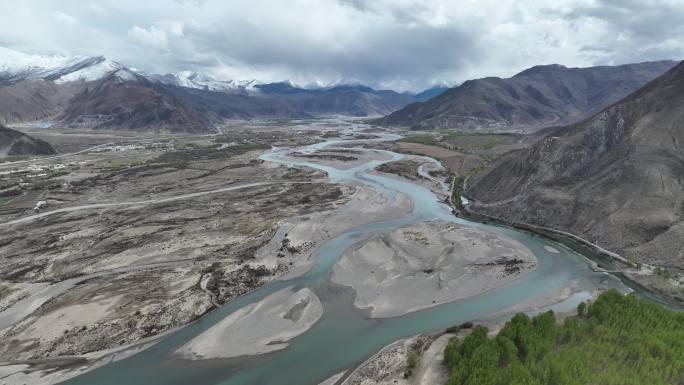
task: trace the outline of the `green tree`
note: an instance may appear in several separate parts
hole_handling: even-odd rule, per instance
[[[446,384],[453,385],[473,384],[522,385],[552,384],[556,385],[613,384],[617,385],[668,384],[684,384],[684,313],[678,313],[632,295],[625,296],[614,290],[602,294],[590,307],[584,303],[578,305],[578,317],[568,317],[563,324],[557,324],[553,312],[540,314],[531,319],[523,314],[517,314],[502,328],[494,339],[487,338],[487,328],[479,326],[459,344],[458,340],[452,339],[446,346],[445,359],[452,372]]]

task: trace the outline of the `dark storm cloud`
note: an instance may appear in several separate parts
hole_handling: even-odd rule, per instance
[[[593,46],[587,46],[606,54],[598,62],[629,62],[662,59],[681,59],[684,54],[683,48],[684,24],[684,1],[632,0],[601,0],[588,5],[578,7],[561,15],[572,22],[580,22],[588,20],[593,20],[603,25],[603,32],[597,35]]]
[[[684,57],[684,1],[585,0],[549,1],[483,0],[477,1],[365,0],[151,0],[142,2],[136,0],[64,1],[30,0],[0,3],[0,12],[7,17],[0,27],[0,45],[32,53],[101,54],[143,70],[153,72],[172,72],[182,70],[197,70],[225,79],[257,78],[267,82],[288,79],[300,82],[360,81],[374,86],[416,90],[441,82],[454,83],[475,77],[490,76],[508,76],[534,64],[557,63],[576,66]]]
[[[613,33],[628,35],[635,40],[653,42],[671,37],[682,37],[676,33],[684,26],[684,2],[640,1],[630,1],[602,0],[591,6],[580,7],[568,14],[568,16],[575,19],[589,17],[595,18],[604,22],[608,25],[609,30]]]
[[[240,23],[214,28],[187,28],[185,36],[203,49],[221,52],[232,59],[264,71],[275,64],[291,73],[304,75],[310,72],[366,81],[371,79],[375,82],[387,82],[399,78],[418,78],[430,76],[435,73],[461,67],[468,61],[477,58],[478,52],[472,37],[454,27],[436,27],[430,26],[414,29],[393,25],[367,26],[361,30],[342,32],[331,41],[303,36],[286,36],[281,39],[267,34],[252,34],[250,39],[228,39],[224,37],[242,35],[251,28]],[[348,36],[352,34],[363,36]]]

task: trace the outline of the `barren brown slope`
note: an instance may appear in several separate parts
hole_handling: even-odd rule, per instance
[[[529,148],[508,153],[497,160],[492,167],[471,178],[467,193],[479,201],[474,209],[513,221],[521,221],[570,231],[626,256],[657,264],[684,267],[684,64],[680,64],[633,94],[581,123],[549,130],[545,136]]]
[[[422,103],[414,103],[377,121],[378,124],[405,126],[417,129],[442,129],[446,128],[502,130],[525,130],[529,132],[552,125],[573,123],[598,111],[630,94],[676,65],[675,61],[660,61],[616,66],[604,66],[584,68],[570,68],[560,65],[535,66],[507,79],[492,77],[468,81],[457,87],[448,90],[434,98]]]
[[[46,142],[34,138],[15,130],[0,125],[0,158],[7,156],[24,155],[49,155],[57,153],[52,146]]]
[[[6,124],[39,120],[56,116],[64,110],[73,96],[84,89],[83,82],[75,82],[64,84],[56,84],[52,81],[36,80],[26,80],[7,85],[0,85],[0,123]]]
[[[173,132],[200,133],[213,131],[211,122],[181,101],[177,97],[151,82],[139,76],[125,79],[121,77],[116,73],[112,73],[103,79],[90,83],[87,88],[72,99],[60,118],[61,122],[68,126],[75,127],[138,130],[151,130]]]

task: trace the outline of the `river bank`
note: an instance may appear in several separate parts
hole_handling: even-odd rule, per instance
[[[341,381],[342,375],[331,379],[324,385],[443,385],[448,381],[450,371],[444,361],[444,352],[447,345],[452,338],[462,340],[472,331],[474,326],[479,325],[486,326],[489,330],[488,336],[493,339],[503,327],[511,316],[520,312],[533,316],[550,309],[551,305],[568,296],[558,293],[552,293],[546,296],[546,301],[537,298],[513,307],[487,318],[464,324],[459,327],[455,325],[446,331],[429,334],[422,334],[395,341],[384,347],[353,370]],[[577,307],[571,307],[555,313],[556,322],[561,323],[568,317],[577,315]],[[590,303],[594,302],[600,293],[597,292],[583,302]],[[562,292],[567,292],[567,288],[563,288]]]
[[[466,204],[463,209],[458,212],[458,216],[478,222],[522,230],[559,243],[567,247],[580,255],[584,256],[595,270],[612,274],[620,279],[632,289],[642,296],[650,300],[674,309],[680,309],[684,307],[684,302],[682,298],[672,296],[669,292],[642,283],[641,274],[652,275],[651,271],[644,272],[620,255],[605,249],[571,233],[524,223],[515,223],[474,211]]]

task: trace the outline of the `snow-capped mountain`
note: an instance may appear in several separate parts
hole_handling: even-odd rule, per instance
[[[92,81],[101,79],[110,74],[115,73],[117,77],[125,81],[132,81],[136,80],[136,73],[120,64],[100,56],[101,57],[89,58],[87,65],[83,66],[75,71],[64,74],[55,80],[56,83],[64,83],[76,81]]]
[[[309,118],[315,116],[338,115],[363,116],[384,115],[413,101],[412,96],[389,91],[378,91],[358,83],[345,80],[329,83],[314,83],[304,86],[288,80],[281,82],[265,83],[254,80],[220,80],[200,72],[182,71],[171,74],[148,74],[126,66],[102,56],[88,57],[84,56],[40,55],[27,54],[0,47],[0,123],[11,124],[21,122],[48,123],[66,127],[105,129],[154,130],[192,132],[210,132],[213,127],[229,119],[280,118]]]
[[[232,92],[246,93],[259,92],[254,86],[261,83],[255,80],[218,80],[208,75],[192,71],[182,71],[172,74],[166,74],[162,75],[154,74],[146,75],[148,79],[166,84],[189,88],[200,89],[212,91],[234,93]]]
[[[342,78],[332,81],[325,82],[320,80],[316,80],[311,82],[304,86],[300,86],[299,88],[312,89],[331,89],[336,87],[345,86],[363,86],[364,84],[360,81],[356,79],[352,78]]]
[[[14,83],[24,80],[36,80],[40,79],[53,81],[58,84],[79,81],[92,81],[101,79],[106,76],[113,73],[122,80],[131,81],[136,79],[135,72],[116,62],[101,56],[92,57],[80,56],[48,55],[35,55],[18,52],[4,47],[0,47],[0,83]]]
[[[220,80],[206,74],[186,70],[174,73],[160,74],[149,74],[129,68],[117,62],[101,56],[90,57],[82,56],[47,55],[35,55],[22,53],[6,48],[0,47],[0,83],[5,84],[15,83],[22,80],[36,80],[40,79],[53,81],[57,84],[61,84],[79,81],[89,82],[101,79],[113,73],[123,81],[134,81],[138,77],[143,77],[152,82],[161,83],[174,86],[234,94],[251,95],[283,88],[300,92],[310,90],[322,91],[353,87],[358,88],[364,86],[358,80],[342,79],[331,82],[316,81],[303,86],[290,80],[270,83],[262,82],[253,79],[247,80]]]
[[[63,68],[78,66],[87,57],[69,57],[61,55],[34,55],[26,54],[2,47],[0,47],[0,75],[2,78],[31,79],[37,79],[55,75]]]

